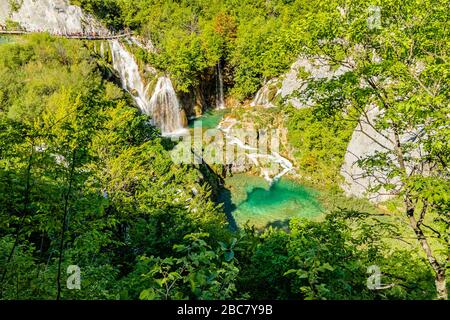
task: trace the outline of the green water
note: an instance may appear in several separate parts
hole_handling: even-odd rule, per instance
[[[203,129],[212,129],[217,127],[227,112],[226,108],[222,110],[209,110],[206,112],[200,117],[196,119],[189,122],[189,128],[194,128],[194,126],[198,126],[201,125]]]
[[[293,217],[314,218],[319,217],[322,212],[322,208],[316,197],[319,193],[302,185],[287,179],[283,179],[275,183],[271,186],[262,178],[244,175],[237,175],[226,180],[226,185],[220,197],[220,201],[224,203],[224,208],[230,219],[232,226],[241,226],[247,222],[259,228],[270,225],[285,226],[288,221]]]

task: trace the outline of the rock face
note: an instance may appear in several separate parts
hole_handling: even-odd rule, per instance
[[[328,62],[320,58],[310,58],[300,57],[292,66],[289,72],[284,76],[279,94],[295,107],[300,108],[306,107],[309,105],[304,103],[297,98],[292,96],[295,92],[300,92],[306,89],[308,81],[326,78],[330,79],[334,77],[337,77],[345,73],[349,69],[342,66],[336,69],[333,69]]]
[[[378,117],[382,115],[379,109],[375,106],[369,106],[361,117],[348,146],[341,172],[342,175],[345,179],[345,183],[341,186],[348,196],[364,197],[376,203],[386,201],[397,195],[401,186],[399,178],[393,178],[388,176],[388,172],[374,171],[368,176],[358,164],[357,162],[379,152],[387,154],[391,163],[395,167],[400,168],[399,164],[396,158],[393,154],[395,149],[394,143],[395,139],[393,132],[385,130],[381,132],[374,129]],[[429,166],[424,160],[423,155],[426,153],[419,141],[420,137],[423,136],[423,131],[419,126],[403,134],[399,137],[401,145],[409,144],[412,148],[404,159],[406,173],[409,174],[415,170],[420,170],[424,175],[428,174]],[[388,183],[392,186],[392,190],[386,190],[382,187],[374,193],[371,188]]]
[[[372,127],[377,117],[380,113],[378,108],[373,106],[368,108],[367,113],[361,117],[348,146],[341,172],[342,175],[345,179],[345,183],[341,186],[348,196],[363,197],[367,197],[374,202],[381,202],[389,199],[392,196],[384,190],[381,190],[375,194],[369,192],[369,189],[378,185],[377,181],[386,181],[385,175],[381,173],[369,177],[365,175],[363,169],[359,166],[357,162],[369,156],[373,155],[377,152],[385,151],[385,146],[392,150],[394,146],[390,141],[379,133]]]
[[[395,185],[397,181],[388,180],[385,172],[376,172],[369,176],[366,175],[364,170],[358,165],[358,161],[366,158],[378,152],[394,149],[392,133],[387,132],[379,133],[374,129],[374,125],[378,116],[380,115],[380,110],[375,106],[371,106],[366,109],[366,114],[362,116],[354,132],[351,140],[348,146],[341,172],[346,181],[342,185],[343,189],[348,196],[363,197],[369,198],[372,202],[380,202],[385,201],[393,197],[397,191],[387,191],[382,188],[375,193],[371,192],[372,189],[381,183],[389,182]],[[329,79],[340,76],[349,71],[349,67],[341,66],[335,69],[326,61],[320,58],[312,58],[300,57],[292,66],[288,73],[279,78],[270,80],[260,89],[252,103],[253,106],[257,105],[261,106],[270,107],[274,106],[274,98],[279,97],[284,99],[285,103],[289,103],[298,108],[304,108],[310,106],[309,102],[302,101],[294,96],[306,89],[309,81],[323,79]],[[410,137],[402,137],[401,140],[412,138]],[[276,93],[273,93],[274,86]]]
[[[46,31],[55,34],[62,34],[67,33],[71,34],[78,33],[107,32],[105,28],[92,16],[83,12],[80,7],[70,5],[68,0],[24,0],[16,12],[11,6],[9,0],[0,0],[0,24],[5,25],[7,20],[11,20],[20,24],[27,31],[37,32]]]
[[[348,71],[348,68],[342,66],[338,68],[334,69],[324,60],[320,58],[313,58],[299,57],[297,61],[293,64],[288,72],[280,78],[272,79],[265,84],[257,93],[251,105],[253,106],[258,105],[268,107],[274,106],[273,102],[276,97],[280,97],[297,108],[303,108],[309,106],[293,95],[303,91],[307,88],[308,81],[326,78],[330,79],[341,75]]]

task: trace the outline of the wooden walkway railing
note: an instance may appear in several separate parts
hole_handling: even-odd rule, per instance
[[[52,36],[68,38],[69,39],[92,40],[104,40],[117,39],[129,37],[133,34],[127,32],[116,34],[111,34],[89,33],[74,33],[70,34],[62,33],[53,33],[45,31],[41,32],[46,32],[52,35]],[[0,35],[21,35],[35,33],[41,33],[37,31],[13,30],[0,30]]]

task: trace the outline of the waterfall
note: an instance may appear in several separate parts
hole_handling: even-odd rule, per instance
[[[117,40],[109,40],[114,68],[120,76],[123,89],[127,90],[133,97],[137,105],[142,112],[152,116],[154,122],[161,130],[164,135],[169,135],[180,132],[186,122],[184,113],[181,109],[169,78],[163,78],[159,79],[156,91],[151,100],[149,101],[146,88],[133,55]],[[0,24],[5,24],[8,19],[19,22],[26,30],[38,32],[46,31],[53,34],[84,33],[96,33],[106,35],[110,32],[105,28],[92,16],[83,12],[81,8],[70,4],[69,0],[23,0],[20,7],[17,11],[11,10],[11,1],[0,0]],[[155,50],[150,40],[144,44],[132,37],[126,40],[147,50]],[[101,41],[100,48],[100,56],[105,57],[105,49]]]
[[[113,62],[113,68],[119,72],[123,88],[129,92],[133,97],[141,111],[151,116],[153,124],[161,129],[162,134],[166,136],[171,135],[177,135],[186,132],[183,128],[185,123],[184,118],[185,116],[179,103],[175,91],[169,78],[165,77],[160,77],[156,85],[155,90],[150,100],[148,99],[147,90],[141,77],[138,66],[134,58],[118,40],[110,40]]]
[[[104,60],[105,58],[105,52],[104,43],[103,40],[100,44],[100,55]]]
[[[133,97],[141,111],[150,115],[143,81],[142,81],[137,64],[133,57],[118,40],[110,40],[114,69],[119,73],[121,80],[123,89],[127,90]]]
[[[246,156],[257,166],[261,165],[258,159],[264,159],[274,164],[278,164],[282,170],[278,174],[271,178],[269,173],[267,169],[261,167],[261,171],[265,179],[269,182],[271,186],[278,181],[284,176],[290,172],[294,170],[294,165],[287,159],[282,156],[278,153],[273,151],[269,153],[263,154],[258,154],[258,148],[252,146],[241,140],[233,135],[232,128],[239,122],[235,119],[229,118],[223,121],[217,128],[224,133],[229,145],[235,145],[240,148],[244,150],[253,151],[253,152],[246,153]],[[227,126],[223,127],[223,123],[227,123],[228,122]]]
[[[152,116],[152,120],[154,124],[161,129],[163,135],[174,135],[183,134],[186,130],[184,129],[185,117],[180,105],[171,81],[168,77],[163,76],[159,78],[152,96],[149,103],[149,109]]]
[[[263,86],[257,93],[254,99],[251,104],[251,106],[265,106],[270,105],[270,102],[268,98],[268,90],[267,86]]]
[[[220,62],[219,62],[217,66],[217,76],[216,95],[216,108],[219,109],[225,109],[224,92],[223,79],[221,67]]]
[[[263,85],[257,93],[254,99],[250,105],[253,106],[263,106],[267,108],[274,107],[274,105],[272,102],[274,98],[278,93],[278,91],[276,87],[277,79],[272,79]]]

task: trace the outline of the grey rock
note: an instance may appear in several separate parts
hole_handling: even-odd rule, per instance
[[[391,133],[387,132],[379,133],[374,127],[375,122],[381,111],[375,106],[370,106],[361,117],[349,143],[342,168],[341,173],[345,180],[341,187],[348,196],[352,196],[360,198],[367,197],[373,202],[381,202],[392,198],[393,192],[381,189],[376,192],[371,192],[372,188],[377,187],[380,183],[393,182],[388,180],[385,172],[376,172],[372,175],[368,176],[362,168],[358,165],[358,161],[373,155],[377,152],[391,151],[394,147],[392,142],[393,138]]]
[[[5,24],[8,19],[19,23],[25,30],[33,32],[40,32],[45,31],[54,34],[59,34],[90,33],[94,32],[101,33],[107,33],[107,30],[92,16],[83,12],[79,7],[71,5],[68,0],[24,0],[21,6],[17,11],[13,11],[9,4],[9,0],[0,0],[0,24]]]
[[[350,69],[343,66],[333,69],[327,61],[318,57],[310,58],[300,56],[287,73],[279,78],[271,79],[263,85],[256,95],[251,105],[253,106],[258,105],[268,107],[272,107],[273,105],[274,97],[279,96],[284,99],[286,103],[290,103],[297,108],[309,107],[310,103],[304,103],[294,95],[303,92],[307,87],[308,81],[326,78],[330,79],[343,74]],[[274,87],[279,87],[274,95],[272,91]]]

